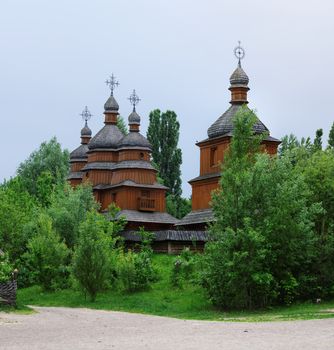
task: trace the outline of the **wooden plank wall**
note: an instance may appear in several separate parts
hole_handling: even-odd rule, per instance
[[[218,177],[214,179],[209,179],[206,181],[204,181],[192,183],[192,210],[206,209],[210,208],[211,194],[212,191],[218,188],[219,181]]]

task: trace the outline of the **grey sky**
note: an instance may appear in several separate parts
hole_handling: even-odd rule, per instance
[[[206,130],[229,106],[229,78],[237,63],[232,51],[239,39],[247,52],[242,64],[250,79],[249,106],[257,110],[259,117],[270,130],[272,136],[279,138],[288,133],[314,137],[316,128],[323,128],[326,141],[330,126],[334,120],[333,106],[334,56],[334,0],[274,0],[206,0],[141,0],[103,0],[88,1],[82,0],[30,1],[0,0],[0,108],[1,132],[0,144],[2,156],[0,181],[13,175],[18,165],[43,141],[55,135],[63,146],[71,150],[79,145],[82,122],[79,115],[86,104],[94,116],[89,124],[95,134],[103,125],[103,105],[110,92],[103,81],[114,71],[121,84],[115,92],[122,116],[126,118],[132,109],[127,98],[134,87],[142,100],[136,109],[142,118],[141,133],[146,134],[149,111],[156,108],[175,110],[181,123],[180,143],[183,153],[182,175],[184,195],[189,197],[191,190],[187,181],[199,174],[199,152],[194,142],[206,138]]]

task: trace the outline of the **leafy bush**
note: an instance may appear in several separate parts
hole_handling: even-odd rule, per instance
[[[93,302],[96,299],[97,293],[105,288],[110,278],[112,268],[111,263],[111,254],[115,244],[115,239],[113,239],[113,225],[103,217],[105,216],[93,211],[88,214],[86,220],[79,226],[79,236],[78,243],[75,248],[72,270],[75,277],[85,294],[85,296],[87,292]]]
[[[175,259],[173,266],[171,277],[171,284],[175,287],[182,287],[183,282],[188,282],[192,279],[198,259],[196,259],[198,256],[191,252],[188,247],[184,248],[180,255]]]
[[[13,266],[10,264],[8,254],[4,253],[0,251],[0,283],[9,281],[13,272]]]
[[[143,251],[136,253],[130,250],[127,252],[121,252],[118,258],[117,271],[117,275],[122,289],[127,292],[133,292],[147,289],[152,281],[155,281],[156,275],[152,265],[152,254],[147,251]]]
[[[69,251],[65,244],[55,232],[52,227],[52,220],[45,214],[40,214],[37,221],[35,236],[28,241],[27,248],[27,252],[23,254],[22,260],[25,268],[30,275],[30,281],[41,285],[44,290],[55,290],[55,289],[67,287],[68,271],[67,265],[69,256]]]
[[[117,275],[122,288],[125,292],[132,292],[147,289],[150,283],[156,279],[156,275],[152,263],[152,258],[153,252],[151,248],[152,234],[146,231],[142,228],[140,228],[141,244],[139,248],[139,252],[136,253],[130,250],[127,252],[123,251],[119,254],[117,268]]]
[[[28,239],[31,238],[24,232],[24,228],[34,215],[36,208],[36,203],[26,190],[20,178],[14,178],[0,186],[0,246],[10,257],[11,261],[15,261],[17,259],[24,253]]]
[[[50,206],[47,210],[48,213],[52,219],[54,229],[65,241],[70,248],[73,248],[77,241],[80,223],[84,221],[88,212],[99,207],[93,196],[91,186],[85,184],[78,186],[74,189],[68,184],[60,188],[52,195]]]

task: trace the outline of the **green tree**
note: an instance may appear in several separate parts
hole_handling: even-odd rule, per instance
[[[315,214],[322,210],[318,204],[307,205],[309,190],[301,174],[296,171],[289,158],[273,158],[266,154],[257,153],[263,135],[254,135],[253,130],[255,115],[244,109],[234,118],[234,136],[231,143],[229,153],[225,159],[221,180],[221,187],[213,196],[213,209],[216,220],[210,229],[211,241],[207,244],[205,253],[206,269],[203,277],[204,285],[214,303],[222,308],[252,308],[261,307],[275,303],[291,303],[303,290],[307,290],[310,283],[311,266],[316,257],[314,246],[316,239],[313,229],[313,219]]]
[[[281,139],[281,143],[279,147],[279,154],[282,155],[286,154],[286,152],[290,151],[295,148],[300,146],[300,143],[297,138],[294,134],[289,134],[291,135],[286,135]]]
[[[75,250],[73,258],[73,264],[72,268],[74,276],[85,294],[85,296],[87,292],[93,302],[95,300],[98,292],[105,288],[110,277],[112,267],[111,264],[111,252],[114,246],[115,242],[113,229],[114,227],[112,223],[106,220],[104,216],[92,210],[87,216],[85,221],[79,226],[79,238]]]
[[[52,185],[61,184],[65,182],[69,169],[69,154],[67,150],[62,150],[60,145],[55,137],[48,142],[43,142],[38,149],[31,154],[27,160],[20,164],[17,173],[20,177],[25,187],[29,193],[37,197],[40,195],[39,190],[39,184],[44,184],[45,178],[38,183],[38,178],[44,174],[50,174]]]
[[[179,219],[183,218],[184,216],[188,214],[191,210],[192,205],[191,204],[191,200],[189,199],[184,198],[175,196],[171,194],[168,194],[166,198],[166,202],[167,212],[173,216]]]
[[[68,269],[65,267],[68,263],[69,251],[65,243],[60,240],[60,238],[52,228],[52,221],[50,217],[43,213],[38,216],[35,228],[35,235],[28,241],[27,248],[27,252],[23,254],[22,260],[26,269],[27,269],[32,276],[31,280],[41,285],[44,290],[53,290],[67,286]]]
[[[50,199],[50,205],[47,212],[52,219],[54,229],[66,243],[71,248],[73,248],[77,241],[80,225],[86,218],[88,212],[94,209],[98,209],[98,204],[95,200],[93,195],[91,186],[86,184],[80,185],[73,189],[69,184],[65,184],[65,186],[60,188],[54,193]]]
[[[164,184],[169,188],[168,193],[180,197],[182,192],[181,187],[181,172],[180,167],[182,163],[182,153],[180,148],[178,148],[179,134],[179,130],[180,126],[175,112],[171,111],[167,111],[163,113],[157,109],[150,113],[149,118],[149,125],[147,133],[147,138],[152,146],[152,155],[153,161],[158,167],[160,177],[164,180]]]
[[[0,185],[0,248],[9,254],[10,260],[14,261],[19,258],[25,250],[27,241],[30,237],[24,229],[25,225],[30,221],[36,211],[36,207],[37,207],[35,199],[27,192],[21,178],[16,177]]]
[[[334,149],[334,123],[333,123],[331,128],[329,134],[328,144],[329,148]]]
[[[316,132],[316,136],[314,140],[313,145],[314,151],[317,151],[322,150],[322,142],[323,130],[321,129],[317,129]]]
[[[13,266],[12,265],[9,260],[8,254],[1,251],[0,252],[0,283],[6,282],[9,281],[14,270]]]
[[[123,135],[127,135],[128,133],[128,129],[125,122],[124,118],[122,116],[118,116],[117,121],[117,126],[123,134]]]
[[[330,230],[334,230],[334,154],[329,150],[325,151],[319,151],[303,161],[298,162],[296,166],[296,171],[299,171],[303,176],[310,189],[309,204],[314,203],[321,203],[324,210],[317,216],[316,223],[316,228],[319,235],[323,236],[327,234]]]

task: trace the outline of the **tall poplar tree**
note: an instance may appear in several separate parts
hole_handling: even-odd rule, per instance
[[[316,132],[316,136],[314,140],[314,141],[313,145],[314,144],[313,148],[314,146],[314,151],[322,150],[322,142],[323,130],[321,129],[317,129]]]
[[[169,188],[168,193],[176,197],[180,197],[182,192],[181,187],[181,172],[180,167],[182,163],[182,153],[180,148],[178,148],[179,134],[179,130],[180,126],[175,112],[167,110],[168,111],[162,113],[158,108],[150,113],[149,118],[149,125],[147,133],[147,138],[152,146],[152,155],[153,161],[158,168],[159,172],[159,176],[163,179],[165,185]]]
[[[329,148],[334,149],[334,121],[333,123],[329,133],[328,146]]]

